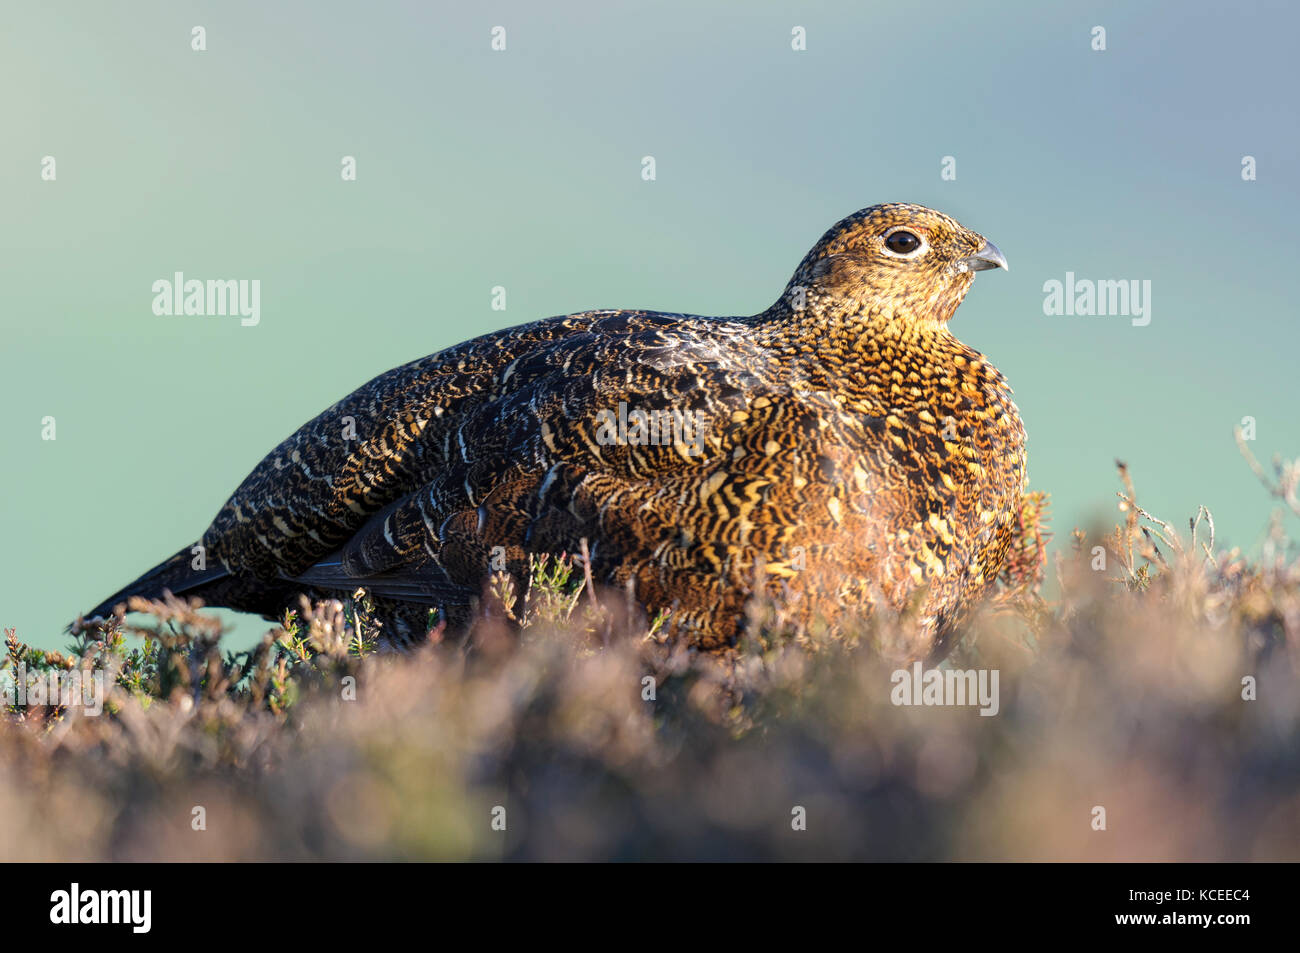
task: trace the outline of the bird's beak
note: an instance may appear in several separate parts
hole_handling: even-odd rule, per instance
[[[992,242],[985,240],[982,246],[976,253],[960,260],[961,264],[965,265],[969,271],[979,271],[1000,268],[1009,271],[1009,265],[1004,255]]]

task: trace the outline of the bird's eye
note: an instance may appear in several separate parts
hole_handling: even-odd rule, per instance
[[[894,255],[902,257],[912,257],[923,247],[924,243],[920,237],[909,231],[901,229],[892,232],[885,239],[885,249]]]

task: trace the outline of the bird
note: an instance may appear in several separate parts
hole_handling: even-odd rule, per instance
[[[464,628],[498,570],[526,586],[531,556],[585,551],[592,582],[667,620],[658,637],[706,654],[733,652],[755,625],[754,600],[777,599],[801,623],[846,612],[915,611],[916,633],[906,644],[907,657],[941,659],[952,647],[957,624],[991,587],[1007,555],[1026,481],[1026,433],[1009,384],[987,357],[955,338],[948,325],[979,271],[1010,268],[998,246],[939,211],[911,203],[885,203],[858,210],[830,227],[802,259],[777,300],[759,314],[725,318],[643,310],[590,310],[536,321],[475,338],[380,374],[303,425],[264,458],[229,497],[202,536],[95,607],[85,618],[107,617],[131,596],[181,595],[274,619],[302,598],[370,592],[387,644],[406,648],[427,638],[431,609]]]

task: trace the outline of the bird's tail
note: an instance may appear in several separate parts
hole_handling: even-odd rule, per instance
[[[109,617],[116,606],[134,596],[150,599],[160,598],[166,590],[178,595],[195,592],[210,583],[227,575],[225,568],[219,565],[195,568],[194,563],[196,555],[191,547],[187,546],[105,600],[85,614],[83,618]]]

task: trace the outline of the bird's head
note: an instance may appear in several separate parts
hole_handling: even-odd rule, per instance
[[[874,206],[852,214],[834,225],[806,255],[787,288],[787,297],[803,294],[820,312],[838,315],[873,314],[896,320],[947,323],[970,287],[976,271],[1010,267],[996,245],[946,215],[918,204],[891,203]]]

